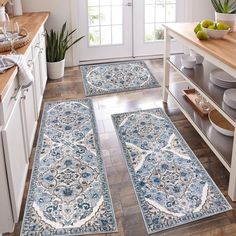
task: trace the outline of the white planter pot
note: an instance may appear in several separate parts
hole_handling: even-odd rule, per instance
[[[231,30],[230,31],[231,33],[234,29],[236,17],[236,14],[228,14],[215,12],[215,18],[216,22],[223,22],[228,25],[229,25]]]
[[[62,60],[57,62],[47,62],[47,66],[48,76],[49,79],[58,79],[63,77],[64,75],[65,59]]]

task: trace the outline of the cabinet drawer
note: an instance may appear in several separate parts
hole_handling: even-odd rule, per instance
[[[18,79],[19,78],[15,77],[6,94],[3,100],[1,104],[0,102],[0,111],[1,123],[4,124],[6,123],[9,116],[12,110],[16,100],[17,96],[18,95],[20,91],[19,92],[20,87],[19,86]]]

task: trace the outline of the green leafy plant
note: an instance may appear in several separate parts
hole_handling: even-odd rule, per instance
[[[70,32],[66,29],[66,22],[65,22],[62,27],[60,31],[61,32],[54,31],[56,30],[51,29],[50,32],[46,32],[46,52],[47,62],[55,62],[63,60],[68,49],[81,40],[84,36],[82,36],[74,40],[72,39],[73,35],[77,29],[75,29]]]
[[[236,14],[236,0],[211,0],[213,7],[214,7],[216,12],[221,13],[232,14]]]

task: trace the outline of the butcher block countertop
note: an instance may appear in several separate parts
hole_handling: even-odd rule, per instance
[[[21,16],[17,16],[13,18],[17,21],[20,27],[24,27],[28,32],[31,40],[26,46],[16,49],[17,53],[22,54],[26,54],[27,50],[31,49],[30,48],[31,43],[40,28],[46,21],[49,16],[49,12],[37,12],[33,13],[25,13]],[[17,73],[17,67],[15,66],[8,70],[2,74],[0,74],[0,102],[2,101],[8,89],[8,88],[11,84]],[[0,54],[5,54],[3,53],[2,53]]]
[[[199,48],[203,50],[221,61],[233,69],[236,70],[236,32],[233,32],[228,34],[222,39],[218,39],[200,40],[197,38],[194,32],[194,28],[198,23],[194,22],[196,23],[167,23],[163,24],[165,28],[179,36],[190,42]]]

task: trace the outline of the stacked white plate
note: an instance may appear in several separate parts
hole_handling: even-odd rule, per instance
[[[224,92],[223,101],[229,106],[234,109],[236,109],[236,89],[229,89]]]
[[[216,85],[222,88],[236,88],[236,78],[235,78],[231,76],[227,73],[224,71],[220,69],[214,69],[210,74],[210,81]]]

